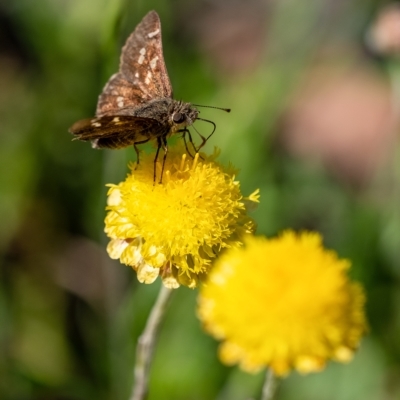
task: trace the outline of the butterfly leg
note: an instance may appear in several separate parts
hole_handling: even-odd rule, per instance
[[[135,167],[135,171],[139,165],[139,149],[137,147],[138,144],[142,144],[147,142],[151,139],[148,139],[146,140],[134,143],[133,145],[137,156],[137,162]]]
[[[194,159],[194,157],[189,150],[188,146],[187,145],[186,136],[186,132],[189,136],[189,140],[192,144],[193,147],[197,154],[197,149],[196,149],[192,140],[191,134],[190,134],[189,130],[185,129],[184,129],[180,132],[183,132],[182,138],[183,138],[185,146],[186,151],[191,158]]]
[[[188,129],[184,129],[183,132],[184,132],[183,137],[187,153],[189,154],[191,158],[194,158],[190,152],[187,146],[186,137],[186,133],[187,133],[189,137],[189,141],[191,144],[196,153],[199,153],[199,151],[203,145],[203,144],[198,148],[197,149],[193,141],[192,136],[189,130]],[[203,160],[204,160],[204,156],[203,158],[200,154],[200,158]]]
[[[156,169],[158,157],[160,149],[162,146],[161,138],[159,136],[157,139],[157,149],[156,154],[154,160],[154,164],[153,181],[153,186],[155,185],[156,177]],[[162,179],[162,174],[161,176],[161,181]]]
[[[187,130],[188,135],[189,139],[189,141],[191,144],[196,153],[198,153],[200,149],[199,147],[198,149],[195,145],[193,141],[192,136],[189,130]]]
[[[167,141],[165,136],[163,136],[162,138],[161,136],[161,141],[164,152],[162,168],[160,180],[160,185],[162,182],[163,174],[168,151]]]

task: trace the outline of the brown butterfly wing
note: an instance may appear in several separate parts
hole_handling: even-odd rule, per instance
[[[166,128],[155,119],[130,116],[101,116],[103,117],[85,119],[77,122],[70,128],[70,132],[76,136],[76,139],[93,142],[93,147],[100,148],[121,148],[138,143],[142,143],[155,138],[166,134]]]
[[[172,87],[168,75],[163,56],[161,34],[161,24],[158,15],[154,10],[147,14],[128,38],[121,52],[120,65],[120,71],[110,78],[99,98],[96,113],[97,116],[109,115],[131,115],[135,108],[155,98],[159,98],[172,97]]]

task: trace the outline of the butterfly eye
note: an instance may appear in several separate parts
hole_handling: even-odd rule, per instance
[[[185,116],[181,113],[178,112],[173,115],[173,122],[177,124],[181,123],[185,120]]]

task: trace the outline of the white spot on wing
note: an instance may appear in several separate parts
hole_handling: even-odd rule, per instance
[[[151,71],[148,71],[147,75],[145,79],[145,83],[148,85],[151,81],[152,75]]]
[[[136,79],[137,78],[139,78],[139,73],[137,71],[135,74]]]
[[[150,62],[150,66],[153,70],[156,66],[157,62],[159,58],[158,56],[154,57]]]
[[[122,96],[118,96],[117,99],[117,104],[119,108],[122,108],[124,105],[124,98]]]
[[[146,50],[145,48],[141,48],[139,52],[140,54],[138,61],[139,64],[142,64],[145,58],[144,55],[146,54]]]
[[[159,29],[158,29],[154,31],[149,33],[148,36],[150,38],[151,38],[157,35],[160,31]]]
[[[120,121],[119,117],[114,117],[112,121],[113,122],[120,122]]]
[[[101,127],[101,123],[97,122],[92,122],[91,126],[92,125],[94,127]]]

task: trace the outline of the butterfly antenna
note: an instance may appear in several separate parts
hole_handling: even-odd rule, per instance
[[[231,109],[229,108],[224,108],[220,107],[212,106],[203,105],[193,104],[193,106],[197,107],[212,108],[221,110],[229,113],[230,111],[231,113]]]

